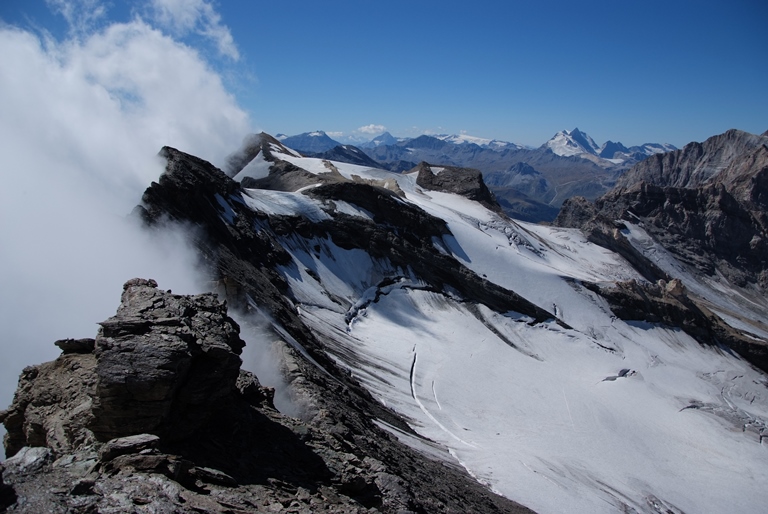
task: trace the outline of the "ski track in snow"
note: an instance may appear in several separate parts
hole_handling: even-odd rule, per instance
[[[425,415],[437,426],[448,435],[460,443],[475,449],[476,445],[466,441],[449,430],[439,421],[434,417],[419,399],[416,393],[416,366],[418,354],[414,351],[410,374],[411,394],[414,400]]]
[[[435,242],[435,247],[452,254],[473,272],[517,293],[546,310],[554,310],[571,329],[549,322],[534,325],[518,313],[497,313],[479,304],[474,310],[449,295],[418,288],[418,278],[360,250],[343,250],[328,239],[284,240],[296,264],[283,269],[304,322],[327,343],[328,355],[347,369],[382,403],[402,415],[417,433],[443,446],[476,478],[498,492],[542,513],[573,512],[593,513],[636,512],[761,512],[768,501],[768,379],[743,361],[716,348],[702,346],[682,331],[639,322],[617,320],[601,297],[579,285],[579,281],[643,280],[621,257],[587,242],[580,231],[509,221],[462,197],[417,188],[414,175],[398,175],[334,162],[341,175],[396,179],[410,202],[447,221],[452,235]],[[248,190],[250,208],[283,213],[292,209],[312,220],[326,216],[321,205],[300,194]],[[705,290],[721,308],[740,312],[723,283],[719,292],[691,276],[684,279],[691,291]],[[328,173],[324,164],[293,156],[298,164],[313,172]],[[633,244],[642,244],[642,233],[630,225]],[[401,434],[402,440],[421,448],[425,444]]]

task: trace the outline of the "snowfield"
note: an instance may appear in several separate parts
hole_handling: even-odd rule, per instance
[[[768,378],[731,352],[701,345],[682,331],[641,322],[625,322],[614,317],[603,299],[579,283],[643,280],[620,256],[586,241],[579,231],[510,221],[463,197],[418,189],[413,175],[397,175],[353,165],[332,163],[343,176],[397,180],[408,201],[445,220],[452,234],[434,243],[481,276],[520,295],[561,319],[537,324],[517,312],[497,313],[483,306],[466,303],[449,292],[429,291],[409,269],[398,269],[362,250],[343,250],[328,239],[283,241],[295,264],[283,268],[303,320],[326,342],[329,355],[353,374],[381,402],[403,416],[418,434],[446,448],[473,476],[496,491],[541,513],[686,512],[690,513],[765,512],[768,499]],[[324,206],[300,193],[248,190],[244,199],[252,209],[268,213],[301,214],[312,220],[325,219]],[[688,275],[681,277],[690,290],[708,297],[723,313],[743,310],[724,285],[701,284]],[[630,225],[628,236],[633,243],[657,254],[669,272],[675,266],[670,257],[652,245],[639,227]],[[284,157],[312,173],[329,173],[328,164],[315,158]],[[401,433],[399,437],[428,454],[439,453],[429,444]],[[370,214],[351,204],[338,204],[340,211],[370,219]],[[753,319],[761,314],[759,304],[750,311]]]

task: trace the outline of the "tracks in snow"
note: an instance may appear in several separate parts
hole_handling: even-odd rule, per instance
[[[449,430],[431,414],[419,399],[416,393],[416,366],[418,358],[418,355],[414,348],[412,363],[410,369],[410,388],[412,397],[424,414],[444,432],[457,441],[469,447],[476,448],[476,445],[464,440]]]

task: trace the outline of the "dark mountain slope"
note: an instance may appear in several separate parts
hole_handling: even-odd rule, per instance
[[[726,185],[733,174],[732,167],[740,167],[746,165],[751,161],[750,169],[744,169],[736,175],[750,175],[756,173],[759,167],[766,165],[763,159],[756,160],[751,157],[754,153],[764,151],[768,142],[768,138],[733,129],[724,133],[710,138],[702,143],[694,142],[688,144],[683,149],[652,156],[628,170],[617,182],[616,188],[626,188],[641,182],[663,187],[695,188],[710,183],[722,183]]]
[[[380,165],[357,147],[349,145],[339,145],[329,150],[318,153],[305,153],[306,156],[335,161],[376,168],[380,168]]]
[[[332,139],[324,131],[315,131],[288,137],[282,139],[282,143],[286,146],[295,150],[301,153],[311,154],[324,152],[342,144]]]
[[[648,232],[682,260],[708,275],[720,272],[740,288],[753,284],[763,291],[768,290],[768,189],[768,138],[732,130],[701,143],[691,143],[681,150],[652,157],[638,164],[621,177],[615,189],[595,201],[601,215],[611,219],[641,220]],[[567,219],[579,204],[566,204],[556,223],[568,225]]]

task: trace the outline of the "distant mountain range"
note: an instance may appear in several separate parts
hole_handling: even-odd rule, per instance
[[[423,135],[413,138],[397,138],[387,132],[357,146],[343,145],[320,130],[292,136],[277,135],[282,144],[307,156],[365,165],[361,159],[360,150],[378,166],[397,173],[412,170],[421,162],[433,164],[477,169],[482,172],[485,180],[509,216],[528,221],[550,221],[554,219],[562,202],[576,194],[592,200],[608,191],[622,173],[634,164],[654,154],[674,150],[674,145],[651,143],[628,148],[620,143],[609,141],[600,146],[590,136],[577,129],[560,131],[539,148],[529,148],[515,143],[466,135]]]
[[[617,164],[621,164],[627,161],[639,161],[651,155],[672,151],[678,149],[671,144],[649,143],[638,146],[626,147],[620,142],[608,141],[600,146],[587,134],[576,128],[571,131],[564,130],[559,132],[544,144],[542,148],[547,148],[557,155],[562,156],[579,156],[585,158],[590,155],[609,160]]]

